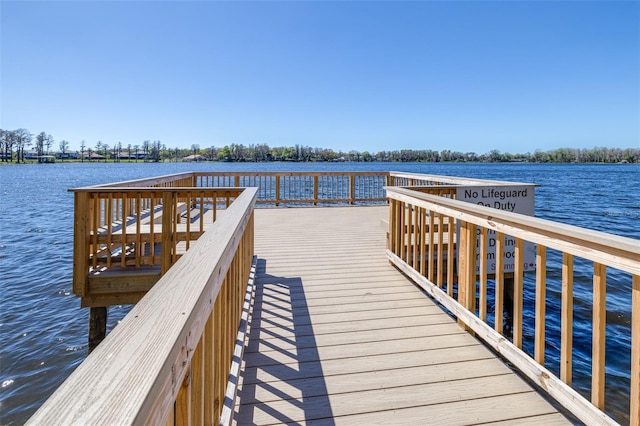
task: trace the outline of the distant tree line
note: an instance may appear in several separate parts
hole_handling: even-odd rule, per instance
[[[125,146],[118,142],[111,145],[100,140],[92,146],[81,140],[78,161],[140,161],[153,162],[182,161],[186,159],[193,161],[259,162],[282,161],[307,162],[342,161],[365,162],[377,161],[398,162],[524,162],[547,163],[640,163],[640,148],[615,148],[597,147],[589,149],[563,148],[546,151],[537,150],[533,153],[513,154],[493,150],[485,154],[444,150],[438,151],[429,149],[419,150],[405,149],[372,153],[353,150],[345,152],[299,145],[284,147],[271,147],[266,144],[232,144],[219,147],[212,146],[202,149],[199,144],[193,144],[188,148],[170,148],[158,140],[146,140],[139,144],[129,144]],[[29,149],[33,146],[38,158],[52,153],[51,149],[55,142],[54,138],[49,134],[41,132],[35,136],[26,129],[21,128],[16,130],[0,130],[0,158],[5,162],[25,162],[25,149]],[[58,144],[58,154],[63,154],[60,158],[68,158],[69,142],[62,139]]]

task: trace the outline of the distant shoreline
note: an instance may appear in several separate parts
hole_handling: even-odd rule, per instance
[[[625,161],[615,162],[580,162],[572,161],[568,162],[552,161],[541,162],[529,161],[398,161],[356,161],[352,160],[342,161],[331,161],[313,160],[307,161],[285,160],[270,160],[250,161],[242,160],[228,161],[212,160],[190,161],[175,160],[155,161],[114,160],[100,161],[62,160],[56,160],[55,164],[121,164],[158,164],[169,163],[222,164],[228,163],[239,164],[255,164],[278,163],[286,164],[295,163],[305,164],[326,163],[330,163],[347,164],[352,163],[363,164],[367,163],[376,164],[405,164],[412,163],[435,164],[439,163],[462,164],[548,164],[583,164],[618,165],[625,164],[640,165],[640,161],[636,162]],[[55,163],[40,163],[35,160],[26,160],[19,163],[14,161],[10,162],[0,161],[0,166],[45,165],[53,164]]]

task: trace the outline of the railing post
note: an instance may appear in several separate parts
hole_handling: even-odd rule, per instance
[[[90,199],[89,193],[85,192],[75,192],[74,221],[74,252],[73,283],[74,293],[80,297],[84,297],[88,291],[89,255],[90,233],[90,220],[91,216]]]
[[[275,181],[276,185],[275,194],[275,206],[279,206],[280,194],[280,175],[275,175]]]
[[[350,203],[352,206],[355,202],[356,195],[355,193],[355,189],[356,187],[355,182],[356,176],[353,174],[351,174],[350,177]]]
[[[163,200],[162,213],[162,234],[161,257],[161,274],[164,275],[170,267],[172,263],[173,239],[174,214],[173,209],[173,201],[174,193],[168,191],[163,193],[162,200]]]
[[[314,206],[317,205],[319,197],[319,176],[315,175],[314,178],[314,196],[313,194],[314,202]]]
[[[477,225],[468,222],[460,221],[460,239],[458,273],[458,302],[475,315],[476,277],[476,239]],[[472,330],[458,319],[458,324],[467,331]]]

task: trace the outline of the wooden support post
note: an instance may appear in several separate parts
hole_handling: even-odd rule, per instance
[[[106,336],[107,314],[107,307],[91,307],[89,313],[89,334],[88,338],[89,352],[90,354]]]
[[[319,176],[315,175],[317,176],[313,176],[314,182],[313,196],[314,202],[313,201],[314,206],[318,204],[319,194]]]
[[[173,242],[173,230],[174,226],[173,221],[173,195],[170,191],[163,194],[162,221],[162,233],[161,256],[161,272],[163,276],[171,266],[172,262]]]
[[[74,199],[75,203],[74,210],[74,242],[73,275],[73,289],[76,296],[83,297],[88,293],[88,282],[87,277],[89,272],[90,262],[89,263],[90,252],[89,247],[90,243],[91,217],[90,198],[88,193],[84,192],[76,192]]]
[[[355,202],[356,194],[356,187],[355,183],[356,177],[355,175],[350,175],[350,203],[352,206]]]
[[[279,206],[280,194],[280,177],[281,176],[277,175],[275,177],[275,206]]]

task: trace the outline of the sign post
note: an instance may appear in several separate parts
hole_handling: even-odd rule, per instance
[[[534,201],[535,185],[488,186],[462,186],[457,189],[456,199],[501,210],[534,216],[535,207]],[[515,268],[514,262],[515,252],[515,238],[505,234],[504,243],[504,272],[514,272]],[[488,230],[488,243],[486,271],[490,274],[496,273],[496,235],[494,230]],[[523,271],[529,271],[535,270],[535,244],[528,242],[524,242],[524,252]],[[479,274],[480,268],[480,259],[477,257],[476,268],[476,273]],[[477,244],[479,248],[480,230],[479,228]]]

